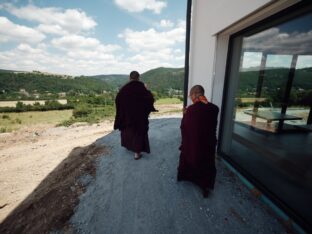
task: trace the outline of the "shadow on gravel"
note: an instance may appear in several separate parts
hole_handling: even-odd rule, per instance
[[[63,160],[38,186],[16,209],[12,211],[0,225],[0,233],[47,233],[52,230],[69,229],[68,221],[72,215],[76,206],[79,201],[79,197],[84,191],[86,186],[92,179],[95,175],[96,168],[94,163],[98,157],[108,153],[107,146],[99,145],[96,142],[85,147],[77,147],[73,149],[66,159]]]

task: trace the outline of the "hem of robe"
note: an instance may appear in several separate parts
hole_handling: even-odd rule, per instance
[[[209,188],[207,189],[213,190],[214,188],[214,183],[216,182],[212,181],[214,182],[209,182],[207,186],[207,183],[203,184],[201,180],[200,182],[197,178],[194,178],[190,176],[180,175],[178,172],[178,178],[177,176],[178,181],[187,181],[191,182],[199,187],[203,190]]]
[[[178,169],[177,178],[178,181],[189,181],[195,184],[201,188],[202,189],[208,189],[206,188],[213,190],[214,188],[215,181],[216,175],[216,170],[215,166],[211,166],[207,168],[205,169],[207,170],[200,170],[204,173],[198,173],[198,171],[200,171],[195,169],[191,169],[184,164],[183,166],[179,165]],[[192,171],[196,171],[197,173],[192,173]]]
[[[146,153],[150,153],[150,149],[149,145],[148,134],[147,132],[142,134],[135,133],[134,129],[128,128],[127,129],[121,130],[121,146],[126,148],[128,150],[137,153],[145,152]]]

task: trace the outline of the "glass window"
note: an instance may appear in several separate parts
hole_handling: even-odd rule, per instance
[[[227,72],[227,87],[225,87],[225,107],[223,113],[222,139],[220,147],[221,151],[229,161],[240,168],[243,172],[263,189],[298,220],[311,228],[312,218],[312,109],[312,10],[291,18],[285,15],[282,24],[280,18],[269,23],[265,23],[239,34],[231,38],[231,44],[230,65]]]

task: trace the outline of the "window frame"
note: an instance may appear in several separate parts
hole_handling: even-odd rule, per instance
[[[307,13],[312,12],[312,2],[308,1],[302,1],[281,11],[258,22],[235,33],[230,35],[228,44],[228,48],[225,71],[225,76],[223,89],[222,102],[220,121],[218,139],[217,152],[219,156],[220,156],[246,178],[270,199],[281,209],[300,225],[307,230],[312,230],[312,224],[307,222],[304,218],[299,215],[296,211],[292,209],[286,204],[276,195],[272,193],[269,189],[256,178],[253,176],[236,162],[232,160],[229,155],[222,151],[222,144],[224,139],[223,134],[229,134],[224,132],[225,120],[230,117],[226,116],[229,111],[226,110],[226,105],[228,101],[229,97],[228,93],[231,88],[233,89],[233,87],[230,87],[230,77],[231,65],[233,57],[234,45],[235,38],[253,35],[277,25],[284,23],[300,16]]]

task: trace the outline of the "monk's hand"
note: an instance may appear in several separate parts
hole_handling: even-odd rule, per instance
[[[186,115],[187,108],[188,107],[183,107],[182,111],[184,115],[185,113]]]

